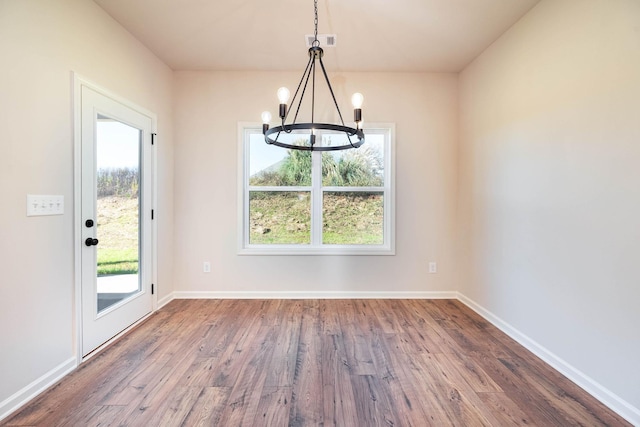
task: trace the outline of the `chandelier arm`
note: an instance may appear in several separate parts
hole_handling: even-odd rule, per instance
[[[314,117],[315,119],[315,98],[316,76],[316,68],[315,51],[314,53],[314,59],[312,67],[313,78],[312,81],[311,105],[311,123],[315,122]]]
[[[302,83],[305,79],[305,74],[306,76],[309,71],[314,57],[310,57],[302,76],[297,87],[293,97],[291,101],[291,105],[294,104],[300,90]],[[302,99],[304,95],[305,89],[303,89],[293,122],[294,123],[296,122],[297,118],[299,112]],[[290,108],[282,121],[283,128],[284,128],[285,122],[291,110]],[[306,88],[306,83],[305,86]]]
[[[342,126],[345,126],[345,124],[340,110],[333,90],[330,82],[325,68],[321,57],[320,56],[319,60],[325,79],[333,100],[335,106],[339,116]]]
[[[305,71],[300,82],[299,86],[301,85],[303,80],[305,81],[304,85],[302,89],[296,110],[296,113],[293,120],[292,124],[296,123],[298,116],[308,84],[310,76],[311,76],[311,72],[315,63],[312,56],[308,67]]]
[[[320,56],[319,60],[325,79],[333,100],[335,106],[339,116],[342,126],[345,127],[345,124],[340,110],[333,90],[321,57]],[[359,147],[359,145],[357,146],[352,142],[350,132],[345,132],[347,139],[352,147],[355,148]]]

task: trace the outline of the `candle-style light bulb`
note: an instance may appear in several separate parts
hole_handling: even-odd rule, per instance
[[[263,134],[264,134],[268,131],[270,122],[272,117],[270,112],[268,111],[264,111],[261,115],[261,116],[263,123]]]
[[[359,125],[358,125],[362,120],[362,112],[361,108],[363,103],[363,95],[360,93],[354,93],[352,97],[352,103],[354,107],[354,120],[356,124],[356,126],[360,129]]]
[[[362,107],[364,98],[362,94],[360,93],[354,93],[352,96],[352,103],[354,108],[357,109],[361,109]]]
[[[289,90],[285,87],[278,88],[277,95],[280,103],[279,108],[279,115],[283,122],[287,114],[287,103],[289,99],[290,94]]]
[[[290,96],[290,92],[286,87],[282,87],[278,89],[277,94],[280,104],[287,104]]]

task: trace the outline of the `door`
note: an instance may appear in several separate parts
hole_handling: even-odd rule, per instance
[[[86,355],[152,311],[153,305],[151,284],[152,242],[151,230],[152,174],[151,142],[153,118],[89,87],[82,85],[81,89],[81,255],[82,357]]]

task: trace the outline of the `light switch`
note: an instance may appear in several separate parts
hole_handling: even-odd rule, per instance
[[[64,214],[64,195],[27,195],[27,216],[59,215]]]

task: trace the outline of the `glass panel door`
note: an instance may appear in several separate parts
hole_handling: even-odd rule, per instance
[[[97,238],[99,242],[97,246],[97,303],[98,313],[140,292],[141,288],[139,272],[140,255],[140,168],[141,130],[99,114],[96,124],[96,152]]]
[[[151,215],[152,211],[153,158],[151,141],[153,117],[96,89],[81,85],[81,220],[80,231],[81,259],[80,265],[81,275],[80,291],[82,317],[81,334],[82,357],[86,356],[113,337],[151,312],[153,308],[153,291],[152,278],[153,248]]]

